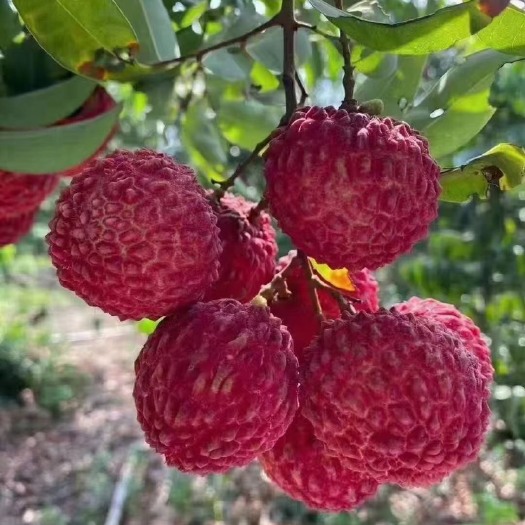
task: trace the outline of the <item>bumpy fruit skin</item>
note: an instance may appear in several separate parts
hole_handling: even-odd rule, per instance
[[[288,255],[280,259],[276,270],[284,273],[286,284],[291,296],[283,298],[278,298],[269,304],[272,314],[281,319],[291,333],[294,343],[294,351],[301,363],[303,356],[303,351],[311,342],[321,329],[310,294],[304,270],[300,261],[296,256],[296,251],[291,251]],[[375,312],[379,307],[379,286],[372,273],[366,269],[352,273],[351,277],[356,289],[351,295],[360,301],[353,304],[357,311]],[[326,290],[318,289],[318,296],[325,320],[341,318],[341,311],[335,298]]]
[[[215,216],[191,168],[176,163],[165,155],[146,150],[134,152],[119,151],[101,160],[95,160],[76,178],[60,197],[47,239],[50,254],[61,284],[74,292],[89,304],[124,319],[159,318],[200,299],[209,285],[216,281],[221,250]]]
[[[481,365],[481,371],[488,380],[492,380],[494,372],[491,360],[491,354],[490,349],[483,337],[481,331],[470,318],[460,312],[455,306],[432,299],[422,299],[417,297],[413,297],[406,302],[397,304],[393,307],[397,312],[405,314],[410,313],[440,323],[460,338],[467,350],[472,352],[479,360]]]
[[[109,95],[105,89],[101,87],[97,87],[81,108],[73,115],[57,123],[57,125],[64,125],[82,121],[94,118],[110,110],[116,106],[115,100]],[[118,130],[118,124],[111,131],[99,148],[87,159],[79,165],[59,173],[64,177],[74,177],[80,174],[84,168],[88,165],[90,161],[99,157],[106,151],[109,142]]]
[[[22,238],[29,233],[34,222],[34,219],[38,210],[34,210],[21,214],[22,215],[6,218],[0,218],[0,247],[17,243]]]
[[[313,423],[315,435],[327,445],[329,452],[341,457],[348,468],[359,471],[381,482],[397,483],[403,486],[424,486],[438,482],[458,468],[474,460],[479,452],[489,425],[490,413],[488,401],[490,395],[489,382],[482,374],[478,360],[466,350],[461,341],[440,325],[409,314],[405,315],[393,312],[380,311],[374,314],[359,313],[354,317],[333,321],[307,349],[308,363],[305,367],[305,402],[302,413]]]
[[[272,449],[262,455],[259,459],[264,471],[272,481],[293,498],[301,501],[311,508],[319,510],[336,512],[350,510],[360,505],[376,493],[378,485],[374,480],[359,473],[345,468],[338,458],[329,456],[325,450],[325,445],[315,437],[311,423],[299,413],[286,432]]]
[[[220,262],[219,277],[215,284],[208,290],[205,296],[205,300],[212,300],[222,298],[234,298],[241,302],[248,302],[256,296],[262,286],[272,279],[275,269],[275,258],[278,250],[275,239],[275,231],[272,226],[270,216],[264,211],[255,214],[251,213],[256,205],[247,201],[242,197],[227,193],[220,199],[220,203],[209,193],[209,202],[217,216],[221,243],[223,248]]]
[[[242,304],[230,298],[204,303],[197,303],[184,312],[163,320],[146,343],[135,364],[136,378],[134,395],[139,421],[145,433],[147,442],[158,452],[164,455],[168,464],[186,472],[200,473],[223,472],[233,467],[246,465],[258,455],[271,448],[284,433],[291,422],[298,408],[298,365],[292,351],[291,337],[279,320],[270,315],[268,309]]]
[[[59,176],[53,175],[35,175],[17,174],[0,170],[0,218],[7,218],[19,216],[35,210],[54,190],[57,186],[60,180]]]
[[[406,124],[398,121],[332,108],[306,107],[298,110],[292,117],[288,126],[280,130],[270,144],[266,153],[265,174],[267,182],[267,196],[272,213],[297,247],[318,261],[329,264],[333,268],[346,268],[351,271],[367,268],[374,270],[391,262],[412,248],[414,244],[427,236],[430,223],[437,217],[437,203],[440,190],[438,164],[430,157],[427,141]]]

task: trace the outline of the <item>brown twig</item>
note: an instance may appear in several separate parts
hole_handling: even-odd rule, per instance
[[[193,59],[199,61],[206,55],[211,52],[234,45],[246,43],[251,37],[255,36],[272,27],[279,25],[279,15],[277,15],[262,24],[243,34],[225,41],[212,45],[208,47],[177,58],[156,63],[151,67],[160,68],[165,68],[169,66],[174,66]]]
[[[296,72],[295,76],[297,84],[299,88],[301,94],[300,99],[298,104],[300,107],[304,106],[306,101],[309,96],[307,92],[300,76],[298,72]]]
[[[341,107],[347,109],[355,110],[357,107],[357,102],[354,98],[354,92],[355,82],[353,74],[355,72],[351,62],[351,43],[344,31],[340,30],[339,40],[341,45],[344,64],[343,67],[343,84],[345,95]],[[343,0],[336,0],[335,4],[337,8],[343,10]]]
[[[263,196],[256,206],[250,211],[249,218],[251,220],[256,218],[260,213],[268,208],[268,204],[269,204],[265,196]]]
[[[282,80],[285,92],[286,106],[286,110],[285,114],[281,120],[280,125],[283,125],[287,123],[297,107],[297,98],[295,81],[296,77],[295,64],[295,36],[296,24],[294,12],[294,0],[283,0],[281,10],[278,17],[283,29],[283,39],[284,43],[283,52],[283,65]]]
[[[273,135],[274,131],[273,131],[259,143],[258,143],[254,149],[246,159],[238,165],[233,174],[229,178],[224,181],[218,183],[219,189],[215,193],[220,196],[229,188],[233,185],[235,181],[239,176],[243,174],[248,167],[259,155],[269,143]]]
[[[302,251],[298,249],[297,255],[300,259],[306,275],[308,282],[309,291],[313,306],[317,317],[321,324],[325,319],[322,310],[318,295],[317,289],[317,285],[314,273],[310,262],[307,255]]]

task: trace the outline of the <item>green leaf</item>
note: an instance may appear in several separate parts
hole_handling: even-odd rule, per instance
[[[405,120],[427,137],[430,143],[432,155],[438,158],[452,153],[472,139],[487,123],[496,111],[489,103],[490,89],[496,72],[503,64],[513,61],[514,57],[490,50],[486,50],[469,56],[461,63],[448,70],[416,104],[405,116]]]
[[[235,82],[236,81],[245,80],[249,77],[252,65],[251,60],[243,54],[243,52],[237,47],[233,47],[226,49],[221,49],[206,56],[203,61],[203,65],[211,72],[216,75],[227,80]]]
[[[228,141],[241,147],[248,150],[253,150],[257,144],[263,140],[278,124],[283,112],[282,108],[269,106],[253,101],[228,101],[221,104],[219,112],[219,125],[222,132]]]
[[[153,321],[149,319],[141,319],[143,320],[137,322],[136,325],[138,332],[143,334],[148,335],[152,334],[155,330],[160,321]]]
[[[137,57],[138,61],[144,64],[151,64],[172,59],[178,56],[178,49],[176,37],[167,11],[162,0],[114,0],[130,22],[138,38],[139,46],[139,53]]]
[[[11,97],[0,97],[0,111],[2,128],[23,129],[48,126],[68,116],[80,107],[93,91],[97,84],[90,80],[78,76],[74,76],[69,79],[46,88]]]
[[[104,113],[94,118],[69,124],[33,130],[19,131],[0,131],[0,169],[21,173],[43,174],[52,173],[68,169],[76,166],[94,154],[110,134],[116,123],[121,107],[118,105]]]
[[[498,16],[494,20],[490,25],[476,34],[476,38],[480,41],[487,47],[506,53],[525,56],[525,12],[516,7],[511,5]]]
[[[125,52],[132,57],[138,46],[137,38],[129,22],[113,0],[49,0],[45,2],[38,0],[14,0],[14,4],[27,27],[41,46],[59,63],[71,71],[98,78],[106,78],[110,69],[120,64],[118,55]],[[103,61],[111,57],[115,63]]]
[[[477,0],[470,0],[466,2],[441,9],[430,15],[415,19],[393,24],[378,22],[359,17],[335,8],[323,0],[310,0],[311,4],[322,13],[333,23],[354,40],[363,45],[375,50],[407,55],[425,55],[445,50],[451,47],[459,40],[470,37],[488,25],[492,19],[479,11]]]
[[[190,153],[192,161],[207,178],[221,180],[227,160],[226,149],[227,146],[218,129],[216,124],[216,120],[210,117],[210,109],[204,100],[199,100],[198,102],[191,104],[183,119],[181,133],[181,138],[184,148]]]
[[[253,85],[260,89],[260,93],[277,90],[280,84],[278,78],[268,70],[265,66],[258,62],[255,62],[252,68],[250,76]]]
[[[452,202],[463,202],[468,200],[471,196],[476,194],[485,199],[491,185],[497,185],[505,192],[525,183],[525,149],[511,144],[503,143],[496,146],[480,156],[471,159],[465,164],[457,168],[445,171],[442,175],[440,180],[442,188],[441,200]]]
[[[8,0],[0,0],[0,49],[4,50],[10,46],[15,36],[21,32],[21,27],[18,22],[18,18],[15,12],[10,7]]]
[[[269,70],[274,73],[281,73],[283,68],[283,33],[281,28],[273,27],[251,39],[246,46],[246,50],[253,59],[261,63]],[[295,38],[296,60],[298,65],[305,63],[310,57],[312,52],[309,37],[305,30],[300,29],[295,34]]]
[[[361,46],[357,45],[353,47],[352,52],[351,60],[356,70],[369,77],[380,78],[384,78],[392,76],[398,66],[398,61],[399,57],[396,55],[386,54],[368,49]]]
[[[357,100],[362,101],[373,99],[381,99],[384,104],[384,115],[396,118],[403,118],[404,109],[413,99],[417,91],[426,61],[426,57],[422,56],[397,56],[397,66],[388,77],[367,77],[359,76],[357,79],[355,94]],[[382,55],[385,61],[389,60],[389,55]]]

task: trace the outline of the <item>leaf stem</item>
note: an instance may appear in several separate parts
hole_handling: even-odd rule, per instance
[[[320,322],[321,323],[325,321],[317,290],[317,285],[314,273],[310,262],[307,255],[302,251],[298,249],[297,255],[301,261],[303,267],[307,278],[309,291],[313,306],[317,317]]]
[[[355,111],[357,108],[357,102],[354,98],[354,92],[355,82],[353,74],[355,72],[351,62],[351,43],[344,31],[340,30],[339,40],[341,45],[344,64],[343,67],[343,81],[344,93],[345,93],[341,108]],[[336,0],[335,3],[336,7],[342,10],[344,9],[343,0]]]

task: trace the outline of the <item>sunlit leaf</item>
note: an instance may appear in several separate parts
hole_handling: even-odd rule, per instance
[[[311,4],[328,18],[332,22],[358,43],[375,50],[389,52],[397,54],[422,55],[442,51],[451,47],[458,41],[476,33],[488,25],[492,19],[480,11],[477,0],[470,0],[466,2],[441,9],[432,14],[415,19],[393,24],[372,21],[335,8],[323,0],[310,0]]]
[[[178,48],[174,30],[172,26],[170,18],[162,0],[115,0],[115,1],[131,24],[138,38],[139,46],[139,51],[137,58],[142,64],[150,64],[164,61],[172,59],[178,56]]]
[[[116,105],[108,111],[96,117],[68,124],[32,130],[0,131],[0,169],[21,173],[44,174],[62,171],[76,166],[94,154],[100,147],[109,135],[117,122],[121,106]]]
[[[109,70],[113,67],[118,70],[123,64],[118,57],[122,55],[132,56],[137,52],[138,44],[137,38],[129,22],[113,0],[50,0],[43,2],[39,0],[14,0],[14,4],[27,27],[42,47],[62,65],[71,71],[100,79],[110,76]]]
[[[333,269],[326,264],[319,263],[312,258],[309,258],[315,273],[326,283],[333,287],[346,292],[354,292],[356,289],[354,284],[347,269]]]
[[[0,0],[0,49],[4,50],[9,46],[16,35],[22,31],[15,12],[10,7],[8,0]]]
[[[491,185],[499,186],[500,190],[507,191],[525,183],[525,149],[516,145],[502,143],[496,146],[482,155],[469,160],[466,164],[443,173],[440,180],[443,190],[441,200],[453,202],[463,202],[467,200],[473,195],[478,194],[481,198],[485,198]]]
[[[1,124],[2,128],[21,129],[48,126],[68,116],[81,106],[93,91],[97,84],[90,80],[77,76],[46,88],[10,97],[0,97],[0,106]]]
[[[143,320],[137,322],[136,325],[138,332],[143,334],[148,335],[152,334],[155,330],[160,321],[153,321],[149,319],[141,319]]]

